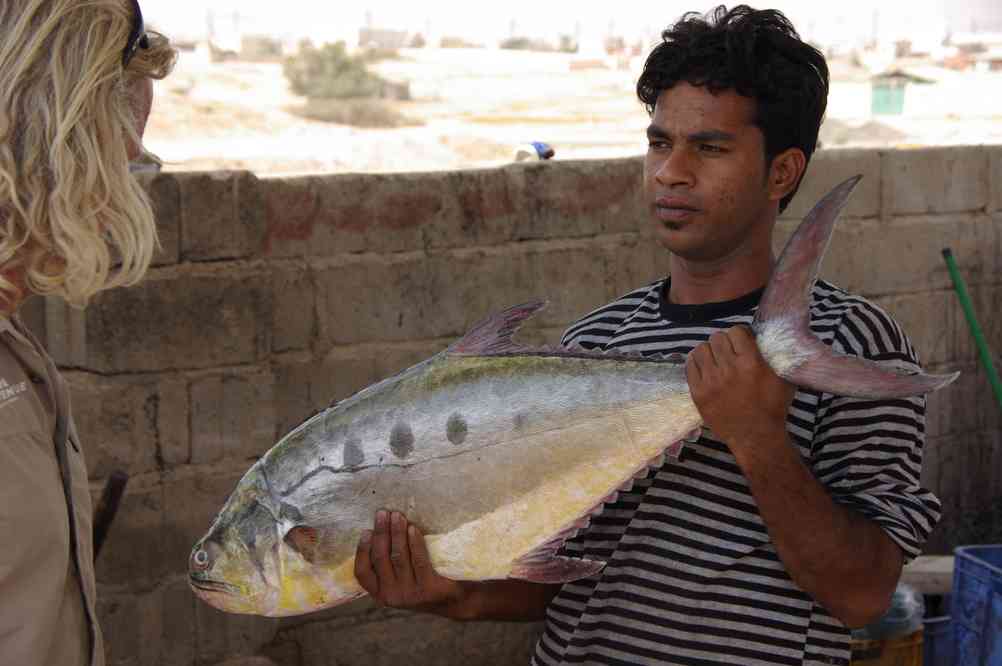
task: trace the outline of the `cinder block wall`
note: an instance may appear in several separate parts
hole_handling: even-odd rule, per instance
[[[71,310],[58,301],[36,299],[25,306],[25,318],[39,332],[72,384],[76,415],[89,462],[95,496],[115,468],[129,472],[128,489],[98,565],[102,618],[111,666],[216,664],[239,655],[266,655],[281,665],[525,663],[539,626],[497,623],[467,625],[375,608],[366,600],[313,616],[280,620],[224,615],[193,598],[184,579],[188,553],[247,467],[288,430],[314,411],[441,349],[484,314],[541,295],[552,301],[524,339],[553,341],[574,317],[665,272],[666,254],[647,236],[640,198],[641,160],[622,160],[540,163],[483,171],[395,175],[342,175],[260,180],[247,172],[159,174],[145,180],[158,212],[162,248],[147,279],[139,286],[103,294],[86,311]],[[838,229],[823,269],[825,278],[874,298],[902,322],[931,370],[961,369],[958,385],[930,398],[925,480],[944,499],[945,517],[928,550],[944,553],[957,544],[1002,539],[1002,423],[941,256],[941,248],[952,247],[999,365],[1002,342],[1002,146],[892,151],[824,151],[817,155],[799,195],[781,222],[777,248],[810,205],[845,176],[865,175]]]

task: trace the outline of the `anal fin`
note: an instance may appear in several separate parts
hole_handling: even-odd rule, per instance
[[[592,576],[600,572],[605,567],[605,562],[554,555],[548,559],[523,563],[524,558],[518,561],[512,569],[509,577],[532,582],[552,584],[564,583]]]

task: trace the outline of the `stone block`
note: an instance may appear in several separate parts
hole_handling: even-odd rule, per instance
[[[230,371],[224,374],[215,374],[193,379],[190,386],[191,422],[191,462],[197,464],[216,462],[227,458],[251,460],[261,456],[275,443],[275,416],[273,404],[273,379],[270,373]]]
[[[953,146],[932,148],[888,150],[882,154],[883,192],[883,213],[885,217],[904,215],[974,211],[984,211],[988,203],[988,152],[981,146]]]
[[[87,353],[87,330],[85,310],[73,307],[59,296],[45,296],[38,299],[44,306],[44,325],[45,337],[41,339],[57,366],[81,367],[86,365]]]
[[[160,462],[166,468],[190,463],[191,457],[189,387],[188,382],[183,378],[168,376],[161,376],[158,385],[156,420],[157,426],[157,439]]]
[[[881,200],[881,162],[879,153],[871,149],[827,149],[815,152],[797,192],[787,208],[781,215],[781,219],[801,220],[826,193],[845,180],[857,175],[864,176],[855,188],[843,213],[847,217],[862,218],[879,216]]]
[[[96,575],[100,584],[116,586],[127,586],[131,588],[148,587],[157,584],[172,569],[164,556],[165,536],[165,512],[163,488],[159,485],[144,488],[142,482],[137,480],[127,485],[114,520],[111,524],[97,562]],[[99,490],[94,497],[95,506],[99,495]]]
[[[205,535],[211,524],[250,465],[243,463],[232,463],[228,465],[221,465],[211,471],[206,470],[188,474],[181,478],[176,475],[168,475],[163,486],[164,519],[160,541],[159,556],[163,568],[170,575],[186,575],[191,550],[195,543]]]
[[[338,623],[312,623],[281,631],[278,639],[298,643],[302,666],[379,666],[404,663],[421,664],[425,666],[443,666],[455,664],[501,665],[528,663],[542,626],[532,623],[498,623],[494,622],[458,623],[434,616],[403,613],[376,614],[372,621],[348,620]]]
[[[105,588],[98,591],[98,614],[104,633],[108,666],[147,666],[154,663],[160,666],[190,666],[194,663],[196,627],[194,623],[194,599],[184,579],[175,579],[152,589],[136,592],[111,591]]]
[[[900,218],[891,222],[845,219],[837,225],[820,273],[822,277],[850,291],[872,297],[893,294],[912,293],[954,288],[941,253],[947,246],[952,249],[969,287],[997,282],[997,276],[1002,269],[1002,255],[999,251],[1002,232],[1002,215],[997,219],[981,216],[938,216],[934,217]],[[781,221],[774,238],[774,246],[779,253],[796,224]]]
[[[95,479],[107,478],[114,470],[121,470],[132,476],[156,470],[158,466],[158,414],[160,406],[159,389],[156,378],[102,377],[69,371],[66,376],[70,386],[75,421],[87,461],[89,476]]]
[[[244,274],[228,271],[160,277],[148,280],[135,287],[105,292],[86,310],[86,361],[77,366],[99,372],[149,372],[179,369],[192,369],[251,363],[265,359],[271,348],[271,325],[273,321],[271,291],[264,274]],[[54,356],[61,358],[72,353],[54,345]]]
[[[267,220],[266,251],[272,256],[325,256],[362,251],[397,252],[422,249],[425,245],[424,231],[458,215],[458,204],[446,177],[440,174],[348,174],[332,176],[265,181],[263,197]]]
[[[607,277],[607,289],[602,303],[596,302],[592,307],[596,307],[664,277],[669,273],[670,252],[659,243],[652,234],[639,234],[631,237],[621,237],[604,245],[602,251],[606,263]],[[593,300],[599,298],[599,293],[594,293]],[[593,290],[601,292],[597,284]],[[588,312],[582,312],[577,316],[582,316]]]
[[[46,322],[46,305],[47,297],[33,296],[24,301],[18,309],[18,315],[25,326],[38,340],[45,344],[47,339]]]
[[[301,267],[277,266],[272,268],[270,282],[272,290],[273,316],[272,348],[277,352],[304,350],[309,350],[316,333],[316,292],[314,279],[310,269]]]
[[[252,173],[240,171],[179,174],[181,213],[181,258],[190,261],[204,261],[250,257],[258,254],[263,250],[266,233],[264,202],[257,177]]]
[[[894,318],[911,341],[923,366],[970,360],[965,356],[961,357],[958,353],[958,333],[964,333],[957,327],[963,325],[963,316],[952,292],[943,290],[938,290],[910,294],[886,296],[873,299],[875,303],[884,309],[890,316]]]
[[[157,231],[160,246],[154,254],[152,265],[157,266],[177,264],[180,256],[181,206],[180,184],[175,173],[153,172],[136,173],[136,179],[148,194],[155,215]]]
[[[202,663],[210,663],[239,658],[244,658],[256,655],[262,647],[273,641],[278,631],[280,619],[274,618],[224,613],[196,599],[195,606],[194,621],[198,629],[195,636],[196,653]]]
[[[438,249],[443,248],[494,245],[510,241],[521,218],[527,214],[524,193],[519,186],[523,183],[519,173],[508,169],[482,169],[450,172],[444,175],[450,189],[450,204],[447,214],[441,215],[434,224],[425,225],[424,234],[428,247]]]
[[[980,413],[978,389],[980,381],[978,367],[973,362],[960,365],[953,364],[941,365],[926,365],[926,371],[934,373],[945,373],[959,370],[961,374],[953,384],[927,396],[926,429],[928,437],[941,438],[949,436],[958,436],[977,431],[980,427],[982,420]]]
[[[1002,212],[1002,146],[995,145],[984,148],[989,152],[990,165],[989,178],[989,182],[991,193],[990,210],[994,212]]]
[[[342,264],[318,272],[320,335],[325,346],[381,341],[392,342],[439,338],[456,339],[484,317],[516,304],[539,298],[551,300],[552,304],[532,321],[533,326],[560,326],[581,313],[583,307],[594,302],[593,294],[579,288],[580,284],[601,285],[602,293],[606,292],[604,267],[595,242],[583,243],[526,245],[502,250],[475,250],[423,256],[386,257]],[[379,298],[374,298],[365,285],[380,284]]]
[[[515,238],[520,240],[537,239],[570,238],[617,232],[633,232],[646,221],[646,215],[642,198],[643,184],[643,160],[638,158],[556,162],[539,162],[509,167],[514,183],[516,201],[522,202],[515,229]]]

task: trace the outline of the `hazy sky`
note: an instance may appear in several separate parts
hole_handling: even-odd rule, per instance
[[[205,33],[207,6],[218,15],[217,21],[230,22],[236,12],[245,31],[258,31],[298,38],[311,34],[317,42],[356,34],[369,16],[375,26],[446,35],[457,35],[487,43],[511,35],[513,21],[516,34],[554,37],[579,30],[586,36],[603,36],[611,31],[633,38],[654,35],[687,10],[705,11],[719,3],[639,0],[616,0],[612,2],[513,0],[487,3],[449,0],[362,0],[352,3],[329,3],[318,0],[282,0],[278,2],[251,0],[143,0],[144,15],[170,35],[199,36]],[[938,39],[942,35],[945,0],[903,0],[814,2],[806,0],[776,0],[769,5],[786,12],[803,36],[827,43],[873,34],[875,29],[884,38]]]

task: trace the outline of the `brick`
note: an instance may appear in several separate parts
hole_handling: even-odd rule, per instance
[[[167,477],[163,485],[164,520],[159,545],[159,567],[169,575],[186,575],[191,550],[195,543],[205,535],[211,524],[250,465],[232,464],[184,478]]]
[[[670,252],[659,243],[652,234],[642,233],[630,238],[622,238],[617,242],[603,246],[602,252],[606,262],[607,286],[603,299],[607,302],[666,276],[669,272]],[[596,301],[592,307],[603,305],[597,301],[600,291],[596,286],[593,297]],[[586,314],[587,310],[579,313],[578,317]]]
[[[593,303],[593,294],[578,288],[578,284],[604,284],[604,268],[596,258],[595,245],[570,245],[521,246],[515,251],[478,251],[427,256],[415,256],[354,262],[318,271],[320,335],[325,345],[380,341],[395,342],[418,339],[457,338],[483,317],[513,305],[537,298],[549,299],[552,304],[532,321],[533,326],[559,326],[581,314],[585,305]],[[381,284],[379,298],[373,299],[366,285]]]
[[[177,177],[174,173],[154,172],[145,172],[136,175],[137,180],[149,196],[155,217],[160,247],[154,254],[152,265],[157,266],[177,264],[180,258],[181,202],[180,187]]]
[[[122,470],[131,476],[157,470],[157,435],[158,387],[155,379],[117,378],[99,377],[73,372],[66,374],[70,387],[75,420],[88,465],[89,477],[97,479],[107,478],[114,470]]]
[[[158,388],[157,405],[157,438],[160,461],[167,468],[188,463],[191,459],[191,446],[189,426],[189,387],[187,381],[181,378],[161,377]]]
[[[984,148],[988,151],[990,163],[989,181],[991,192],[990,210],[994,212],[1002,212],[1002,146],[995,145]]]
[[[261,274],[241,275],[232,272],[151,279],[133,288],[108,291],[86,310],[86,357],[79,367],[100,372],[146,372],[176,369],[190,369],[258,362],[268,356],[271,346],[272,299],[266,276]]]
[[[18,309],[18,315],[22,322],[26,327],[38,340],[47,346],[46,313],[46,302],[50,297],[34,296],[25,300]]]
[[[325,256],[363,251],[392,252],[420,249],[425,246],[424,229],[433,227],[458,214],[458,205],[451,191],[448,179],[440,174],[346,174],[331,176],[287,180],[271,179],[263,182],[263,197],[267,223],[266,252],[272,256]]]
[[[963,317],[954,294],[949,291],[938,290],[912,294],[877,297],[872,300],[895,319],[912,342],[921,363],[925,366],[970,360],[967,355],[960,353],[958,340],[959,326],[963,326]]]
[[[39,299],[44,305],[44,324],[45,336],[42,340],[56,364],[60,366],[85,366],[87,349],[86,311],[71,306],[59,296],[46,296]]]
[[[988,203],[988,154],[981,146],[953,146],[949,147],[908,150],[901,149],[887,151],[882,154],[883,192],[883,212],[884,216],[971,211],[983,211]]]
[[[278,631],[280,620],[276,618],[225,613],[214,608],[200,601],[195,602],[194,624],[199,628],[195,635],[195,649],[201,663],[210,663],[255,655],[264,646],[273,641]]]
[[[316,332],[316,289],[312,274],[308,269],[300,267],[274,267],[271,271],[270,285],[272,289],[273,315],[272,349],[277,352],[310,349]]]
[[[164,558],[165,532],[164,496],[162,486],[142,488],[141,481],[133,481],[127,484],[114,520],[111,524],[97,561],[96,575],[98,582],[104,585],[121,586],[148,587],[159,582],[169,572],[169,562]],[[100,493],[100,489],[96,489],[94,497],[95,506]]]
[[[843,215],[856,218],[874,217],[880,214],[881,196],[881,166],[880,155],[877,151],[869,149],[826,149],[815,153],[799,188],[786,210],[781,215],[782,219],[801,220],[825,194],[846,179],[859,175],[864,176],[854,189]]]
[[[943,248],[951,247],[969,286],[995,282],[1002,267],[1002,255],[997,252],[1002,234],[1002,215],[997,219],[981,216],[939,216],[916,218],[900,218],[888,223],[865,220],[846,219],[836,225],[831,244],[821,266],[821,276],[850,291],[872,297],[883,295],[920,292],[954,288],[941,253]],[[778,226],[774,246],[779,251],[795,225],[782,221]]]
[[[181,206],[181,257],[186,260],[201,261],[250,257],[259,254],[263,248],[266,234],[264,204],[258,180],[252,173],[239,171],[178,174]]]
[[[638,158],[622,159],[531,163],[509,167],[515,180],[515,187],[522,191],[514,196],[523,202],[515,231],[516,239],[570,238],[615,232],[634,231],[647,219],[642,199],[643,183],[643,161]]]
[[[445,173],[451,193],[448,214],[441,215],[434,224],[424,226],[424,236],[429,248],[467,247],[481,245],[494,245],[510,241],[513,237],[519,220],[525,213],[524,194],[519,187],[523,182],[520,174],[509,169],[481,169]]]
[[[190,388],[191,420],[191,462],[197,464],[214,462],[227,458],[249,460],[263,455],[275,442],[275,419],[273,405],[273,380],[270,373],[250,373],[233,371],[222,374],[216,374],[192,380]]]
[[[339,623],[311,623],[282,631],[279,638],[299,644],[303,666],[344,666],[363,663],[372,666],[408,663],[437,666],[465,663],[483,665],[528,663],[541,630],[539,623],[501,623],[497,622],[457,623],[430,615],[398,613],[375,614],[372,621],[363,622],[350,620]],[[386,640],[386,636],[393,636],[395,640]]]
[[[108,666],[145,666],[151,664],[162,666],[190,666],[195,660],[195,647],[193,637],[197,634],[194,622],[194,599],[185,579],[175,579],[153,589],[135,592],[100,590],[98,597],[98,614],[104,633]]]
[[[972,408],[979,403],[978,390],[978,368],[973,364],[956,365],[950,364],[945,366],[939,365],[926,365],[926,371],[934,373],[945,373],[959,370],[961,374],[953,384],[927,396],[927,433],[929,437],[958,436],[973,432],[979,429],[981,419],[977,408]]]

